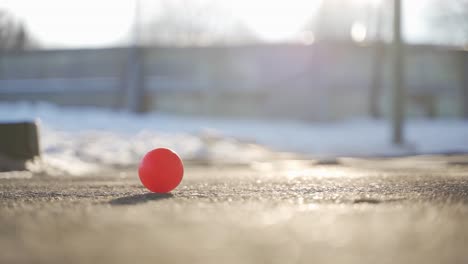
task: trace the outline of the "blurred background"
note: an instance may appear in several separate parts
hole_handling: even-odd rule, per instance
[[[468,0],[462,0],[267,0],[216,1],[212,0],[89,0],[73,1],[51,0],[36,1],[20,0],[0,0],[0,104],[2,120],[12,120],[38,118],[57,135],[57,131],[77,132],[83,130],[120,131],[133,127],[133,132],[141,136],[141,131],[197,134],[200,139],[231,136],[282,150],[321,155],[362,155],[441,152],[464,152],[468,149],[468,73]],[[67,139],[52,140],[45,131],[44,153],[56,153]]]

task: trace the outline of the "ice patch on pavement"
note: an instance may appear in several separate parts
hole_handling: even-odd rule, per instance
[[[408,142],[408,147],[396,147],[390,144],[390,128],[388,122],[384,120],[357,119],[345,121],[324,123],[320,122],[277,121],[202,118],[153,113],[142,115],[135,115],[126,112],[92,108],[82,108],[58,107],[47,104],[17,103],[0,103],[0,121],[38,120],[40,127],[40,133],[42,156],[42,167],[37,164],[31,168],[52,171],[76,175],[88,174],[104,166],[122,166],[135,165],[147,151],[157,147],[167,147],[173,149],[184,159],[202,160],[241,163],[264,159],[271,153],[255,143],[278,151],[297,152],[321,157],[367,155],[392,155],[452,152],[468,152],[468,122],[460,120],[411,120],[406,123],[405,135]]]

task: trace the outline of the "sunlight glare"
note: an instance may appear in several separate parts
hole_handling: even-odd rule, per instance
[[[353,41],[358,42],[362,42],[366,39],[367,33],[367,29],[365,25],[363,23],[359,22],[354,22],[351,28],[351,32],[350,33],[353,40]]]
[[[315,41],[315,36],[313,32],[308,30],[302,32],[302,35],[300,39],[300,42],[305,45],[312,45]]]
[[[251,28],[256,33],[262,38],[268,41],[279,41],[293,38],[297,36],[314,15],[320,5],[321,0],[265,0],[239,0],[230,2],[229,4],[234,16],[238,17]]]
[[[85,46],[104,45],[122,41],[131,29],[132,22],[129,18],[133,16],[133,2],[122,0],[101,0],[97,1],[91,0],[70,1],[54,0],[31,1],[27,0],[3,0],[1,4],[9,9],[20,18],[24,20],[29,31],[39,40],[53,46]]]
[[[134,8],[136,0],[102,0],[98,1],[90,0],[73,1],[51,0],[34,1],[28,0],[0,0],[0,7],[7,9],[24,21],[27,28],[38,42],[49,47],[78,47],[116,45],[128,43],[128,39],[132,32],[132,26],[134,22]],[[204,3],[213,3],[221,6],[228,11],[230,16],[236,18],[254,33],[261,40],[269,42],[298,42],[308,45],[315,43],[316,35],[306,26],[311,24],[323,0],[243,0],[231,1],[199,0]],[[423,17],[424,5],[428,1],[405,1],[404,11],[406,15],[405,26],[405,35],[415,39],[423,39],[430,35],[430,28],[425,26]],[[161,3],[168,0],[148,0],[141,1],[142,9],[140,21],[147,22],[163,12]],[[365,41],[368,36],[367,28],[364,24],[357,22],[351,28],[350,33],[353,40],[357,42]],[[353,0],[364,6],[376,6],[384,4],[383,0]],[[179,0],[183,1],[195,1],[193,0]]]

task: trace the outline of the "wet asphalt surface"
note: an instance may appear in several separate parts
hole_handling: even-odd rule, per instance
[[[82,177],[31,175],[25,173],[0,175],[0,263],[221,263],[464,263],[468,263],[468,155],[422,156],[381,159],[342,158],[336,162],[318,162],[313,160],[284,160],[264,161],[246,165],[217,165],[205,166],[187,163],[184,179],[177,189],[166,195],[148,193],[139,182],[135,169],[114,170]]]

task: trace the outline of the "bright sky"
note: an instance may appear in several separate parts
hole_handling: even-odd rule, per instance
[[[71,1],[63,0],[0,0],[0,7],[5,7],[26,22],[28,28],[41,43],[50,46],[66,46],[70,47],[85,46],[103,46],[123,42],[131,30],[134,13],[134,0],[75,0]],[[236,0],[234,1],[225,1],[223,4],[260,36],[267,41],[280,41],[293,37],[314,14],[321,0]],[[363,1],[377,2],[381,0],[359,0]],[[146,16],[149,10],[143,10]],[[159,0],[151,0],[153,4]],[[411,5],[417,10],[418,6]],[[419,1],[408,1],[412,3]]]
[[[131,18],[133,14],[133,2],[126,0],[81,0],[77,1],[55,0],[0,0],[0,6],[6,7],[16,15],[25,21],[29,30],[44,44],[61,46],[102,45],[113,43],[125,37],[131,26]]]

